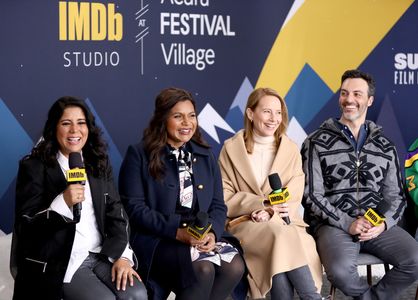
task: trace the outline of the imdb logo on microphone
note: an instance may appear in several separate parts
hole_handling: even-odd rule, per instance
[[[120,59],[120,54],[116,51],[96,51],[94,48],[93,51],[79,51],[73,47],[82,46],[78,43],[87,42],[118,42],[122,40],[123,36],[123,17],[121,13],[117,11],[117,6],[113,3],[84,2],[68,1],[59,1],[58,5],[59,19],[59,41],[74,41],[79,42],[69,44],[72,49],[63,53],[64,67],[80,67],[84,68],[93,67],[114,67],[119,65]],[[91,47],[97,47],[95,43]],[[108,47],[112,47],[111,43]]]
[[[87,175],[85,169],[74,168],[76,169],[71,169],[67,171],[67,181],[70,182],[75,182],[86,181],[87,179]]]

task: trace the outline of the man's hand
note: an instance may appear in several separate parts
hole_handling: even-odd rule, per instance
[[[134,286],[134,277],[135,277],[140,281],[142,281],[140,277],[135,270],[131,267],[130,262],[126,259],[124,258],[120,258],[114,262],[111,270],[112,282],[116,282],[116,289],[118,290],[122,289],[124,292],[126,289],[126,285],[129,279],[129,281],[130,286]]]
[[[381,225],[377,226],[373,226],[368,220],[363,217],[365,216],[360,216],[362,217],[359,217],[350,225],[349,232],[352,236],[358,235],[359,241],[362,241],[361,242],[370,240],[376,237],[382,233],[385,229],[385,225],[383,222]]]

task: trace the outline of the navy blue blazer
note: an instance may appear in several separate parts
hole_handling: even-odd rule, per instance
[[[61,293],[63,280],[68,264],[74,239],[76,227],[76,222],[48,209],[56,196],[64,191],[67,186],[65,177],[57,161],[51,166],[46,166],[39,158],[27,157],[20,162],[17,180],[15,218],[15,224],[11,257],[11,266],[13,274],[17,271],[15,282],[14,299],[61,299]],[[118,260],[127,246],[129,233],[128,221],[118,194],[115,188],[109,166],[106,178],[99,178],[92,175],[87,170],[93,204],[99,232],[102,237],[102,247],[101,254]]]
[[[179,178],[176,159],[166,151],[161,158],[165,166],[165,175],[160,181],[156,180],[148,172],[149,160],[142,143],[138,144],[129,146],[120,170],[119,183],[119,192],[129,218],[131,226],[131,245],[138,258],[139,269],[144,280],[148,281],[148,276],[155,248],[161,239],[176,239],[176,232],[180,225],[181,216],[175,212],[179,191]],[[200,211],[204,211],[208,213],[212,228],[218,240],[223,234],[227,208],[224,202],[220,170],[214,155],[207,149],[190,140],[192,157],[194,184]]]

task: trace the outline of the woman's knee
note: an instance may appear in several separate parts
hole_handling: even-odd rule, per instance
[[[214,278],[215,274],[215,270],[214,266],[211,262],[207,261],[200,261],[196,262],[193,262],[192,264],[195,274],[196,277],[199,278],[206,278],[204,279]]]
[[[227,269],[226,272],[231,278],[236,278],[240,279],[243,275],[245,271],[245,264],[243,258],[240,256],[242,255],[237,254],[229,264]]]

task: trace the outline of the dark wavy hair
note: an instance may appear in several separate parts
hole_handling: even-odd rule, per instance
[[[56,156],[60,147],[57,138],[57,126],[59,121],[63,114],[65,109],[69,107],[77,107],[81,108],[85,115],[88,131],[88,138],[82,150],[85,166],[94,176],[102,176],[106,175],[108,164],[107,146],[102,137],[102,132],[95,122],[95,118],[88,107],[83,100],[70,96],[66,96],[58,99],[51,107],[48,113],[47,121],[44,126],[42,138],[40,142],[32,149],[30,156],[42,158],[40,159],[48,165],[53,165],[56,160]]]
[[[143,131],[143,138],[145,151],[149,158],[149,171],[152,177],[156,179],[160,179],[164,175],[165,167],[161,157],[163,155],[163,151],[167,143],[167,121],[170,115],[171,109],[178,103],[182,101],[190,101],[196,112],[196,104],[190,92],[179,88],[171,87],[163,90],[156,96],[154,113],[147,128]],[[198,125],[194,134],[192,140],[202,146],[209,148],[208,144],[203,140]]]
[[[349,70],[345,71],[341,78],[341,85],[346,79],[351,78],[360,78],[366,81],[368,85],[368,97],[376,95],[375,94],[376,89],[376,85],[375,81],[371,75],[362,71],[355,69],[353,70]]]

